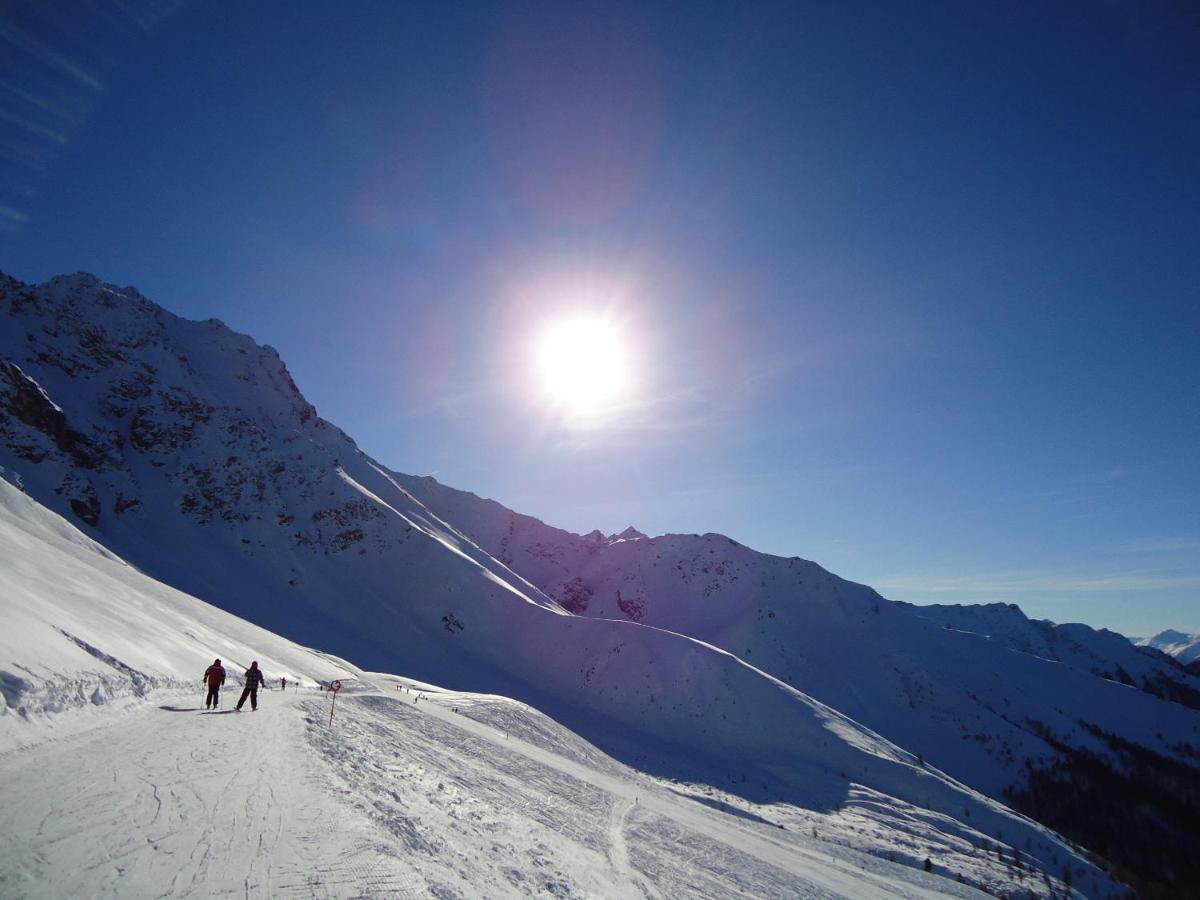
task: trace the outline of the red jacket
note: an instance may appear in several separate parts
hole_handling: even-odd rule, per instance
[[[223,684],[226,678],[225,670],[222,666],[214,664],[207,669],[204,675],[205,682],[210,686],[219,686]]]

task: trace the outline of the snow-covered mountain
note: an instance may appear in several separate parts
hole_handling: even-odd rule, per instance
[[[295,644],[150,578],[14,487],[0,479],[0,750],[6,814],[0,824],[0,894],[7,896],[319,896],[630,896],[972,896],[974,886],[1019,897],[1035,889],[1065,890],[1063,877],[1106,893],[1119,887],[1057,836],[936,772],[912,765],[904,753],[829,712],[819,749],[807,754],[808,803],[754,801],[710,786],[655,779],[622,764],[528,706],[500,697],[452,692],[394,676],[365,673],[351,664]],[[219,712],[202,711],[200,675],[217,654],[235,674],[256,658],[269,680],[258,711],[230,720],[230,684]],[[344,682],[334,726],[328,699],[312,688],[335,678]]]
[[[761,554],[720,535],[576,536],[429,478],[395,475],[398,482],[427,506],[575,614],[608,619],[627,619],[696,637],[727,650],[923,756],[960,779],[997,796],[1019,781],[1025,769],[1056,754],[1041,732],[1047,729],[1070,743],[1088,744],[1084,722],[1168,754],[1180,735],[1197,735],[1200,681],[1155,653],[1142,652],[1119,634],[1087,627],[1031,621],[1014,605],[920,607],[888,601],[868,587],[843,580],[810,561]]]
[[[0,464],[12,481],[152,577],[281,634],[377,670],[391,670],[455,689],[498,692],[532,703],[612,752],[662,774],[713,782],[748,799],[841,804],[846,783],[863,783],[894,798],[956,818],[913,774],[939,769],[995,798],[1007,797],[1053,820],[1059,773],[1095,758],[1115,777],[1131,769],[1129,746],[1193,779],[1200,737],[1199,682],[1163,656],[1085,627],[1033,623],[1012,607],[919,608],[893,603],[810,562],[762,555],[719,535],[573,535],[429,479],[399,475],[374,462],[306,402],[276,353],[214,321],[199,323],[177,318],[135,292],[79,274],[34,286],[0,278]],[[1150,800],[1148,830],[1177,855],[1185,856],[1198,840]],[[1104,853],[1118,849],[1114,837],[1076,831]]]
[[[1189,634],[1170,629],[1167,629],[1148,638],[1141,639],[1137,641],[1138,646],[1147,646],[1161,651],[1177,659],[1181,663],[1186,666],[1200,661],[1200,634]]]

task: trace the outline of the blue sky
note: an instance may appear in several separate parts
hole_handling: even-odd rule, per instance
[[[219,319],[279,349],[308,397],[368,452],[398,470],[435,476],[573,531],[722,532],[771,553],[805,556],[895,598],[923,602],[1017,602],[1031,615],[1145,633],[1171,626],[1200,632],[1200,21],[1185,3],[706,4],[353,4],[117,4],[89,4],[7,4],[0,15],[0,268],[27,281],[81,269],[138,289],[182,316]],[[529,366],[539,328],[581,308],[619,318],[629,347],[635,389],[602,427],[577,428],[539,405]]]

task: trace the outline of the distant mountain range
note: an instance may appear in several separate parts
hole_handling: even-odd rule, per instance
[[[828,785],[860,781],[956,819],[965,813],[956,781],[1015,806],[1118,863],[1123,880],[1200,885],[1200,680],[1177,659],[1108,631],[1030,620],[1013,605],[919,607],[890,601],[807,560],[764,555],[720,535],[572,534],[429,478],[399,474],[370,458],[305,400],[276,352],[214,321],[194,322],[175,317],[138,293],[80,273],[33,286],[0,275],[0,462],[6,478],[150,575],[298,642],[333,652],[365,668],[397,672],[455,688],[503,693],[534,704],[625,760],[681,777],[724,779],[726,788],[833,803]]]
[[[1148,638],[1136,640],[1138,646],[1152,647],[1173,657],[1186,666],[1200,662],[1200,634],[1190,634],[1168,629]]]

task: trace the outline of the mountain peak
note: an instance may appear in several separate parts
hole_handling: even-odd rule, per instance
[[[611,542],[626,540],[635,540],[647,538],[647,535],[637,530],[631,525],[618,534],[610,535],[608,539]]]
[[[69,274],[62,274],[56,275],[47,280],[45,284],[49,286],[71,286],[75,285],[88,286],[94,286],[102,284],[101,278],[91,273],[82,271]]]
[[[1191,634],[1173,629],[1166,629],[1151,637],[1135,641],[1140,646],[1151,647],[1173,657],[1185,666],[1200,661],[1200,634]]]
[[[1200,636],[1186,633],[1173,629],[1166,629],[1149,638],[1145,639],[1144,643],[1156,646],[1162,644],[1186,643],[1195,640]]]

